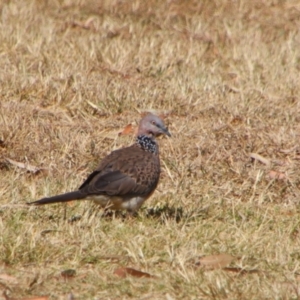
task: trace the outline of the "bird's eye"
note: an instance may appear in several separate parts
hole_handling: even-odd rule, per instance
[[[151,121],[152,126],[153,125],[156,125],[155,121]]]

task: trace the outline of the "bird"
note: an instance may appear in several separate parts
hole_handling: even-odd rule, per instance
[[[120,210],[125,210],[130,214],[134,214],[153,193],[158,185],[161,171],[159,153],[159,146],[155,138],[160,135],[172,136],[160,117],[152,113],[148,113],[140,120],[134,144],[130,146],[119,149],[112,152],[103,159],[98,166],[87,178],[77,190],[54,196],[41,199],[27,204],[37,206],[41,205],[78,200],[91,200],[105,209]]]

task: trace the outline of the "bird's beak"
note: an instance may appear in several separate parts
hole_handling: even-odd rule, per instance
[[[171,137],[171,135],[167,128],[165,127],[160,127],[161,130],[163,134],[167,135],[167,136]]]

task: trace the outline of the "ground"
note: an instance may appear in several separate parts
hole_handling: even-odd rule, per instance
[[[0,175],[0,299],[237,299],[298,299],[300,291],[300,239],[299,216],[300,184],[300,49],[300,1],[259,0],[255,1],[230,0],[176,1],[94,1],[13,1],[0,2]],[[162,171],[158,189],[133,218],[122,214],[105,213],[91,202],[83,201],[39,207],[27,207],[26,202],[76,189],[104,156],[112,150],[132,144],[134,137],[128,129],[135,128],[142,114],[152,110],[163,116],[173,138],[159,138]],[[220,264],[204,263],[211,259],[219,260]],[[146,274],[130,271],[125,268],[133,268]]]

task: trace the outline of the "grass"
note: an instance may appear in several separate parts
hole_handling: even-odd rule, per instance
[[[299,215],[300,162],[299,133],[300,94],[299,90],[300,74],[299,28],[300,8],[298,1],[156,1],[67,1],[3,1],[0,5],[0,84],[0,287],[4,299],[29,299],[40,295],[53,299],[297,299],[299,295],[300,268]],[[133,136],[117,134],[128,124],[136,125],[141,113],[150,109],[165,113],[172,139],[159,139],[163,171],[158,189],[132,220],[119,215],[104,216],[99,208],[86,201],[36,208],[26,207],[25,202],[76,189],[104,156],[114,149],[132,144]],[[230,266],[242,272],[231,272],[225,269],[206,270],[190,262],[202,256],[221,254],[226,253],[235,257]],[[152,274],[155,278],[119,277],[113,273],[119,267],[130,267]],[[76,271],[74,276],[61,276],[68,268]],[[27,170],[28,164],[42,169],[35,173]],[[25,164],[25,169],[10,163],[7,159]],[[267,160],[257,159],[257,153]]]

